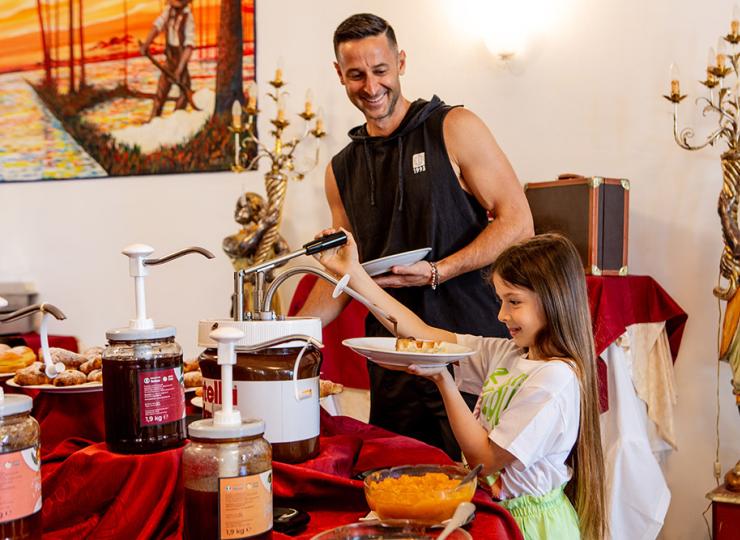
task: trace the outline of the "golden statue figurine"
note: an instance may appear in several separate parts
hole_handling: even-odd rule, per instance
[[[247,268],[254,264],[280,256],[288,252],[289,248],[287,243],[279,233],[274,238],[263,260],[257,260],[258,251],[268,230],[274,230],[279,220],[279,212],[274,210],[269,211],[262,196],[252,192],[245,192],[237,200],[234,215],[235,221],[241,225],[241,229],[236,233],[223,239],[222,246],[224,251],[231,260],[235,271]],[[253,284],[248,278],[245,282],[245,311],[252,311],[252,288]],[[277,297],[273,302],[273,308],[277,314],[281,313],[280,301]],[[267,282],[272,281],[273,277],[272,272],[267,272]]]

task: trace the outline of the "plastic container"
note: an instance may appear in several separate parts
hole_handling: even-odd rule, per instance
[[[243,422],[243,437],[230,437],[219,439],[201,438],[195,421],[190,427],[191,442],[185,448],[183,454],[183,472],[185,492],[185,539],[197,540],[212,538],[241,538],[268,539],[272,537],[271,449],[269,444],[263,437],[264,425],[261,421]],[[231,506],[237,504],[241,505],[241,511],[230,516],[222,511],[225,505]]]
[[[308,339],[321,340],[321,324],[319,318],[289,318],[284,320],[262,321],[203,320],[199,326],[199,345],[207,347],[198,358],[203,377],[203,414],[207,418],[220,409],[221,375],[214,342],[208,338],[208,332],[215,326],[237,328],[246,335],[236,343],[236,363],[233,367],[233,384],[234,404],[245,418],[261,418],[266,424],[265,438],[272,444],[273,460],[289,463],[299,463],[315,457],[319,452],[320,413],[319,374],[322,357],[319,349],[305,339],[283,339],[288,336],[304,336]],[[253,350],[258,344],[282,339],[282,343]]]
[[[109,344],[102,352],[104,407],[106,442],[112,451],[129,454],[151,453],[181,446],[186,439],[182,349],[174,340],[174,329],[162,329],[163,338],[138,340],[118,339],[126,336],[108,333]]]
[[[407,519],[429,524],[438,524],[452,517],[458,504],[472,500],[477,484],[476,477],[462,485],[459,484],[469,471],[463,467],[442,465],[415,465],[394,467],[376,471],[368,475],[364,481],[365,496],[369,506],[381,519]]]
[[[32,407],[32,399],[24,395],[4,395],[0,388],[0,538],[4,540],[21,540],[42,538],[41,511],[42,506],[41,487],[39,425],[30,414]]]
[[[374,521],[360,522],[338,527],[314,536],[311,540],[371,540],[386,539],[409,540],[435,540],[442,531],[442,527],[433,529],[422,524],[404,520],[390,520],[385,522]],[[448,540],[472,540],[471,535],[463,529],[458,528],[448,536]]]

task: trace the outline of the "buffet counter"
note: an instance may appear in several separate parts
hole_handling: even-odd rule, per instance
[[[36,397],[37,406],[51,397],[68,400],[66,407],[72,414],[64,427],[69,436],[50,447],[47,437],[42,468],[43,482],[43,515],[44,539],[97,538],[123,539],[140,538],[182,538],[183,499],[181,449],[146,455],[123,455],[109,452],[102,441],[102,430],[96,434],[85,425],[102,426],[102,401],[95,403],[93,396],[102,396],[101,391],[93,394],[53,396],[43,394]],[[274,533],[274,540],[293,538],[306,540],[321,531],[356,521],[368,512],[361,481],[353,479],[356,474],[371,469],[411,463],[447,464],[452,462],[442,451],[415,440],[394,434],[347,417],[334,417],[321,411],[321,452],[316,458],[296,465],[273,462],[274,505],[296,508],[308,512],[311,518],[306,529],[295,536]],[[476,516],[469,529],[474,538],[499,539],[518,539],[522,537],[511,515],[479,489],[475,496]],[[47,415],[42,421],[42,429],[50,430],[54,415]],[[96,437],[84,439],[82,434]]]

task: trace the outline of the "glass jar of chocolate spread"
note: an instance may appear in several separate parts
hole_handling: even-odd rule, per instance
[[[201,420],[189,424],[190,441],[183,452],[184,510],[184,538],[188,540],[235,539],[266,540],[272,538],[272,474],[270,445],[263,437],[265,423],[258,420],[248,420],[235,427],[231,426],[221,430],[209,420]]]
[[[174,340],[175,329],[170,326],[142,331],[124,329],[107,332],[109,343],[102,353],[105,428],[107,445],[112,451],[129,454],[150,453],[181,446],[186,439],[182,349]]]
[[[216,345],[207,335],[217,325],[236,327],[245,333],[245,338],[236,343],[236,363],[233,367],[233,402],[244,418],[260,418],[266,423],[265,437],[272,446],[273,460],[288,463],[299,463],[315,457],[319,452],[320,412],[319,397],[319,374],[322,357],[320,351],[307,338],[321,342],[321,323],[319,318],[287,318],[275,321],[261,321],[203,320],[199,326],[199,345],[207,347],[198,358],[203,377],[203,415],[209,417],[220,408],[221,384]],[[273,342],[271,346],[260,347],[261,343]]]
[[[5,396],[0,388],[0,540],[15,540],[40,539],[42,531],[41,520],[41,511],[42,505],[40,460],[39,425],[30,414],[32,407],[32,400],[29,396],[10,394]]]

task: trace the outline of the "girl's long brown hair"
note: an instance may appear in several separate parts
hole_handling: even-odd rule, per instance
[[[534,291],[540,297],[545,313],[546,325],[535,338],[535,347],[543,359],[560,359],[573,362],[580,386],[580,422],[577,440],[569,459],[574,475],[565,490],[573,503],[579,517],[579,524],[582,537],[588,540],[602,540],[606,535],[607,527],[604,483],[605,479],[600,433],[598,393],[594,343],[584,271],[581,260],[573,244],[566,238],[558,234],[543,234],[512,246],[500,254],[491,271],[510,284]]]

